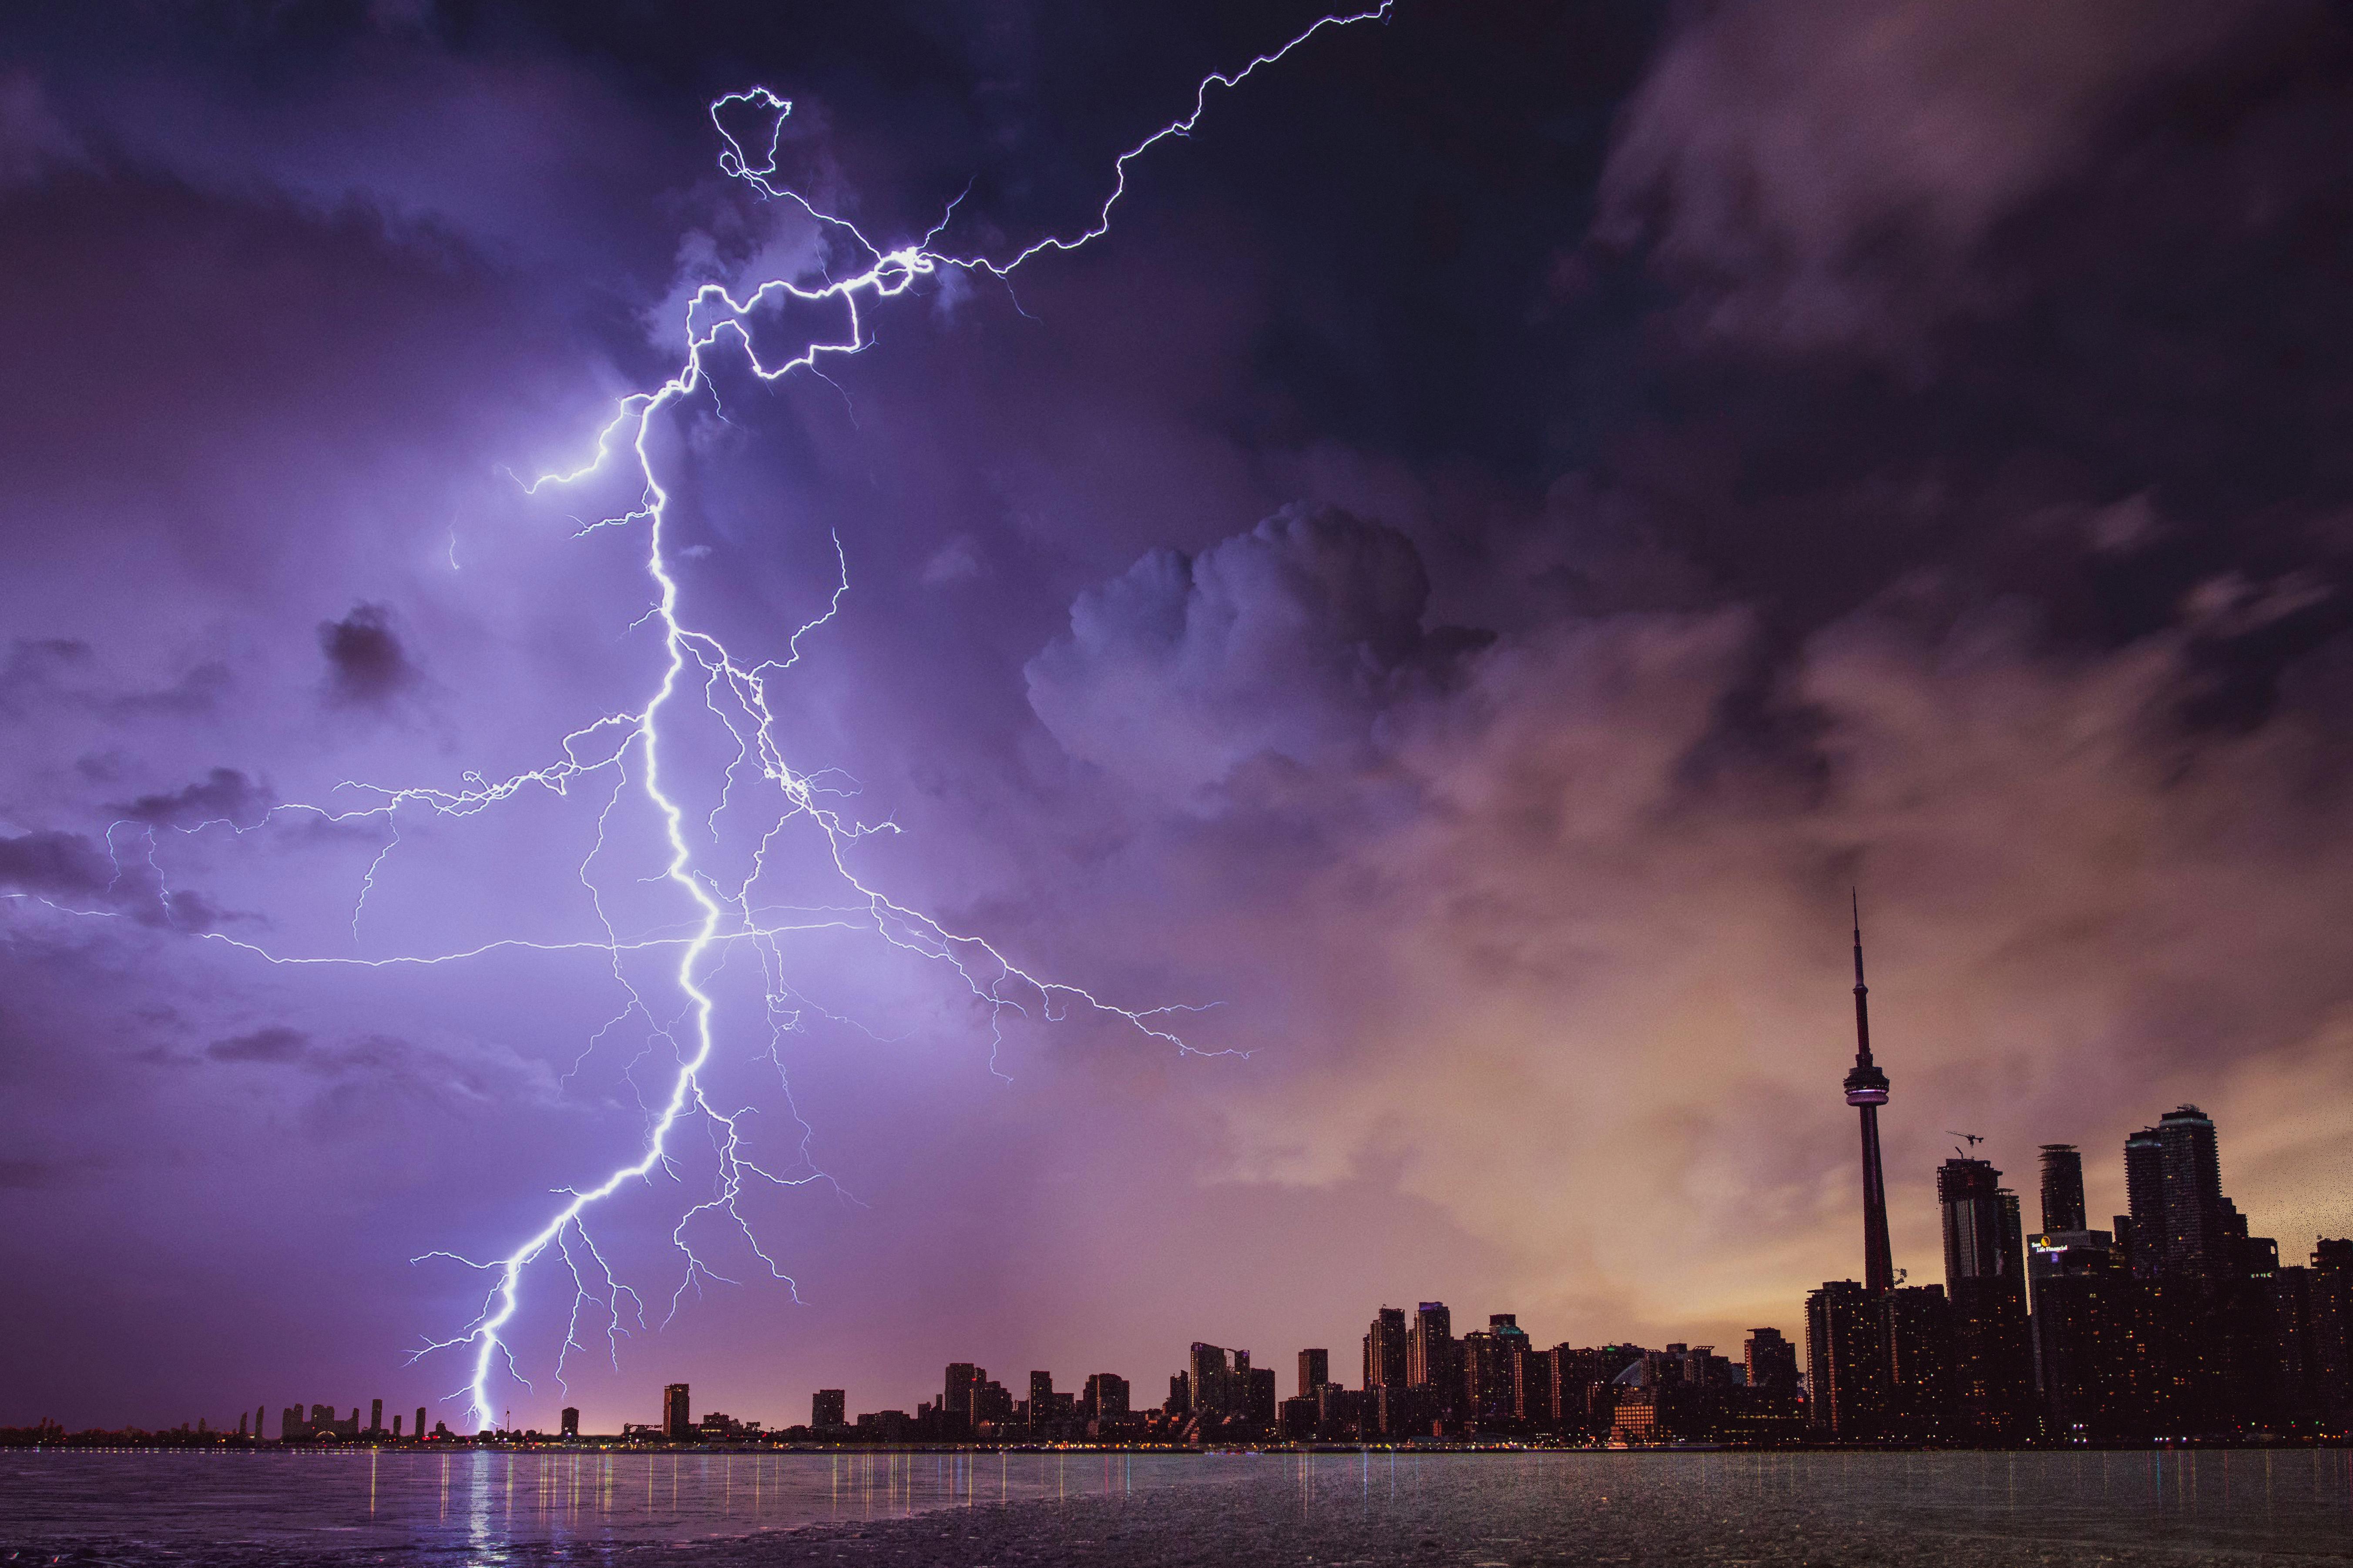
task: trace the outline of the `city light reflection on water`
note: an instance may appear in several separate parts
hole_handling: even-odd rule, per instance
[[[1216,1482],[1244,1483],[1213,1504],[1220,1514],[1281,1521],[1305,1540],[1495,1531],[1490,1539],[1572,1548],[1639,1519],[1651,1545],[1677,1537],[1702,1552],[1716,1532],[1766,1529],[1794,1535],[1862,1528],[2075,1545],[2138,1543],[2339,1556],[2353,1550],[2353,1457],[2341,1449],[2045,1453],[1523,1453],[1462,1455],[1370,1452],[1204,1456],[1071,1452],[620,1453],[550,1451],[169,1453],[20,1451],[0,1454],[0,1549],[80,1547],[121,1562],[239,1548],[276,1563],[362,1552],[463,1554],[469,1563],[506,1563],[518,1546],[569,1541],[689,1544],[811,1524],[864,1524],[945,1510],[1036,1501],[1050,1505],[1040,1523],[1082,1500],[1114,1500]]]
[[[491,1555],[505,1542],[556,1539],[687,1540],[818,1523],[897,1518],[944,1508],[1076,1497],[1232,1478],[1240,1461],[1187,1456],[1089,1453],[848,1452],[832,1454],[521,1452],[472,1449],[438,1454],[371,1450],[250,1453],[18,1451],[0,1456],[0,1546],[80,1534],[94,1527],[164,1542],[185,1538],[276,1542],[332,1535],[338,1546],[365,1542],[458,1544]]]

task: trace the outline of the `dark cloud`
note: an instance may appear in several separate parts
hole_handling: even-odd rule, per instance
[[[1387,708],[1446,675],[1454,658],[1484,640],[1483,634],[1425,629],[1430,579],[1414,544],[1398,531],[1334,510],[1289,509],[1196,556],[1162,549],[1145,556],[1120,578],[1082,594],[1071,607],[1070,629],[1026,667],[1031,705],[1069,752],[1133,784],[1181,802],[1226,779],[1239,765],[1264,756],[1302,767],[1348,767],[1367,757],[1374,727]]]
[[[290,1064],[302,1060],[311,1052],[311,1037],[302,1032],[280,1025],[237,1036],[217,1039],[206,1046],[205,1056],[215,1061],[229,1063]]]
[[[689,617],[766,658],[851,584],[771,691],[790,759],[877,831],[849,848],[862,876],[1104,995],[1229,1003],[1182,1026],[1253,1056],[1201,1062],[1009,1015],[1000,1047],[949,977],[817,930],[723,963],[713,1093],[874,1206],[802,1189],[763,1194],[810,1306],[774,1359],[776,1293],[712,1289],[661,1342],[781,1415],[818,1374],[911,1403],[918,1362],[1075,1357],[1145,1376],[1212,1319],[1230,1342],[1317,1343],[1414,1289],[1486,1302],[1561,1335],[1704,1341],[1790,1315],[1852,1247],[1838,1069],[1845,889],[1862,881],[1897,1100],[1888,1122],[1901,1259],[1933,1259],[1936,1128],[2103,1146],[2179,1095],[2226,1118],[2225,1176],[2260,1228],[2340,1228],[2353,1105],[2342,939],[2353,875],[2353,46],[2340,14],[2287,2],[2205,10],[1912,0],[1621,8],[1461,0],[1304,49],[1134,168],[1113,237],[997,287],[921,284],[868,314],[874,349],[773,389],[720,364],[713,396],[652,431]],[[93,1321],[15,1333],[0,1383],[98,1418],[180,1419],[266,1372],[334,1386],[480,1304],[405,1258],[443,1246],[491,1257],[643,1126],[670,1060],[670,949],[612,955],[563,945],[680,930],[662,826],[606,772],[466,812],[174,834],[289,798],[347,805],[545,766],[576,724],[639,709],[659,668],[639,526],[578,531],[638,501],[628,477],[526,498],[512,479],[585,458],[612,396],[670,374],[685,288],[830,262],[803,219],[723,186],[702,105],[753,79],[795,97],[786,163],[880,238],[916,236],[968,184],[949,243],[1012,247],[1095,210],[1110,156],[1312,7],[746,4],[691,16],[602,3],[319,8],[18,7],[0,91],[0,460],[10,475],[0,715],[3,916],[14,1148],[121,1148],[151,1194],[134,1208],[64,1182],[0,1230],[11,1273],[78,1264]],[[682,694],[662,774],[723,881],[751,865],[752,771]],[[142,1371],[123,1360],[165,1314],[105,1321],[128,1281],[197,1278],[242,1237],[260,1251],[172,1314],[204,1348]],[[630,1207],[600,1237],[661,1279],[673,1217]],[[637,1343],[588,1413],[633,1411],[653,1352]],[[405,713],[429,689],[433,725],[322,721],[317,705]],[[829,910],[840,891],[820,856],[781,902]],[[299,1332],[266,1317],[303,1268]]]
[[[153,826],[189,828],[212,822],[244,826],[253,826],[278,802],[266,784],[255,782],[239,770],[215,767],[205,779],[173,792],[145,795],[114,807],[123,817]]]
[[[332,699],[342,704],[380,707],[415,686],[420,677],[394,626],[390,608],[381,605],[362,603],[340,619],[320,625],[319,644],[329,664],[329,688]]]
[[[103,898],[116,886],[121,873],[103,847],[80,835],[53,831],[38,831],[0,838],[0,887],[17,892],[69,898]]]

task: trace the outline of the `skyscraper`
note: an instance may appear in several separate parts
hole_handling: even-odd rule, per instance
[[[2136,1279],[2156,1279],[2165,1272],[2168,1230],[2165,1215],[2166,1201],[2163,1147],[2158,1129],[2147,1126],[2129,1135],[2125,1145],[2126,1172],[2131,1226],[2128,1238],[2119,1232],[2119,1240],[2128,1243],[2130,1268]]]
[[[987,1382],[986,1371],[974,1363],[955,1363],[945,1365],[939,1420],[951,1434],[968,1430],[975,1421],[974,1400],[976,1391]]]
[[[1407,1348],[1407,1384],[1424,1388],[1443,1382],[1452,1346],[1450,1311],[1443,1302],[1427,1301],[1419,1303],[1409,1333]]]
[[[689,1384],[681,1383],[666,1385],[663,1396],[663,1428],[665,1436],[673,1441],[687,1440],[694,1432],[690,1412]]]
[[[1082,1400],[1083,1413],[1088,1418],[1108,1422],[1124,1420],[1130,1415],[1130,1386],[1126,1380],[1114,1374],[1105,1373],[1090,1375],[1085,1384]]]
[[[2016,1194],[2000,1186],[2000,1172],[1987,1161],[1956,1157],[1939,1167],[1936,1188],[1943,1216],[1947,1287],[1953,1310],[1955,1394],[1971,1435],[1981,1439],[2009,1440],[2020,1436],[2031,1415],[2032,1354],[2026,1305],[2021,1228]]]
[[[1364,1339],[1363,1387],[1366,1390],[1407,1385],[1407,1331],[1403,1309],[1381,1307]]]
[[[371,1413],[368,1427],[369,1432],[381,1432],[383,1428],[383,1412],[384,1401],[380,1398],[375,1398],[371,1404]]]
[[[1889,1079],[1873,1061],[1869,1042],[1867,998],[1860,931],[1858,897],[1853,902],[1854,1000],[1857,1038],[1856,1064],[1844,1079],[1845,1098],[1860,1113],[1864,1215],[1864,1289],[1876,1294],[1893,1288],[1894,1279],[1890,1247],[1877,1113],[1889,1098]]]
[[[2157,1130],[2159,1149],[2158,1168],[2163,1194],[2163,1274],[2178,1279],[2221,1279],[2241,1272],[2232,1242],[2245,1232],[2234,1205],[2221,1192],[2216,1134],[2212,1121],[2195,1105],[2184,1105],[2161,1116]]]
[[[1807,1298],[1807,1355],[1810,1423],[1826,1436],[1840,1442],[1869,1439],[1879,1436],[1885,1415],[1885,1378],[1878,1310],[1879,1293],[1854,1280],[1828,1281]]]
[[[1754,1388],[1795,1390],[1798,1385],[1797,1349],[1777,1328],[1766,1327],[1750,1329],[1748,1339],[1744,1342],[1744,1361],[1748,1386]]]
[[[1327,1349],[1303,1349],[1299,1352],[1297,1397],[1313,1398],[1329,1379],[1329,1353]]]
[[[2056,1143],[2041,1146],[2041,1229],[2045,1234],[2081,1232],[2086,1229],[2086,1209],[2081,1152],[2073,1145]]]
[[[1055,1419],[1055,1399],[1051,1372],[1034,1370],[1029,1375],[1029,1419],[1033,1425],[1042,1425]]]
[[[560,1436],[568,1439],[577,1438],[579,1433],[580,1413],[576,1407],[566,1406],[560,1411]]]

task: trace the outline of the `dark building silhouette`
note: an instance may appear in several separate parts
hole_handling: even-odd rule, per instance
[[[2168,1233],[2163,1147],[2158,1129],[2149,1126],[2131,1134],[2124,1146],[2130,1225],[2119,1227],[2119,1239],[2124,1242],[2130,1271],[2137,1279],[2156,1279],[2166,1271]]]
[[[1362,1387],[1368,1391],[1382,1387],[1407,1387],[1408,1332],[1403,1310],[1382,1306],[1364,1339],[1364,1363]]]
[[[2163,1222],[2163,1275],[2177,1279],[2223,1279],[2242,1272],[2233,1244],[2246,1236],[2244,1222],[2221,1188],[2217,1137],[2212,1121],[2193,1104],[2166,1113],[2158,1123]]]
[[[380,1433],[384,1430],[383,1420],[384,1401],[379,1397],[371,1401],[371,1412],[367,1430],[371,1433]]]
[[[1956,1316],[1944,1288],[1933,1285],[1899,1287],[1882,1295],[1878,1304],[1879,1343],[1884,1378],[1881,1436],[1895,1440],[1917,1442],[1947,1441],[1957,1435],[1955,1415],[1955,1373],[1957,1347]]]
[[[421,1441],[427,1436],[426,1420],[427,1416],[427,1408],[420,1406],[416,1410],[415,1436]],[[259,1423],[257,1419],[257,1431],[259,1428]]]
[[[1320,1388],[1329,1381],[1329,1353],[1327,1349],[1301,1349],[1298,1357],[1298,1378],[1296,1397],[1313,1399]]]
[[[838,1428],[846,1425],[848,1420],[846,1391],[842,1389],[818,1389],[812,1398],[811,1426],[818,1429]]]
[[[1031,1424],[1043,1426],[1056,1419],[1056,1400],[1050,1371],[1032,1370],[1029,1374],[1028,1408]]]
[[[1082,1413],[1086,1419],[1105,1422],[1125,1421],[1130,1415],[1130,1385],[1125,1379],[1108,1373],[1100,1373],[1088,1377],[1081,1401]]]
[[[1798,1350],[1777,1327],[1752,1328],[1743,1346],[1743,1361],[1748,1386],[1757,1389],[1784,1389],[1794,1393],[1799,1386]]]
[[[1877,1293],[1892,1288],[1894,1282],[1890,1247],[1877,1115],[1889,1098],[1889,1079],[1873,1060],[1870,1041],[1858,899],[1853,904],[1854,921],[1853,931],[1854,1001],[1857,1043],[1856,1063],[1844,1080],[1845,1100],[1858,1109],[1861,1125],[1864,1234],[1864,1289]]]
[[[2041,1147],[2041,1231],[2045,1234],[2082,1232],[2087,1227],[2086,1209],[2081,1152],[2071,1144],[2045,1144]]]
[[[693,1436],[695,1429],[690,1415],[688,1384],[681,1383],[665,1385],[663,1396],[662,1431],[665,1436],[673,1441],[683,1441]]]
[[[1420,1302],[1407,1341],[1407,1385],[1430,1391],[1442,1409],[1451,1403],[1449,1396],[1458,1379],[1456,1344],[1451,1331],[1451,1315],[1443,1301]]]
[[[1527,1334],[1517,1326],[1514,1314],[1496,1314],[1490,1317],[1488,1328],[1463,1335],[1458,1353],[1461,1373],[1461,1395],[1457,1409],[1462,1420],[1490,1429],[1506,1426],[1519,1420],[1521,1362],[1532,1351]]]
[[[1937,1192],[1943,1220],[1947,1294],[1953,1310],[1953,1395],[1964,1434],[1980,1441],[2015,1441],[2031,1431],[2033,1377],[2021,1221],[2016,1195],[2000,1186],[2000,1172],[1986,1161],[1957,1157],[1943,1163],[1937,1173]]]
[[[565,1438],[576,1438],[579,1435],[580,1413],[576,1407],[566,1406],[560,1411],[560,1436]]]
[[[1820,1435],[1839,1441],[1875,1440],[1883,1426],[1887,1405],[1879,1308],[1882,1293],[1854,1280],[1828,1281],[1807,1297],[1807,1363],[1810,1423]]]

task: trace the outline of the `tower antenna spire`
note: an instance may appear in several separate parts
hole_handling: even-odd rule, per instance
[[[1846,1101],[1859,1110],[1864,1206],[1865,1286],[1875,1294],[1894,1288],[1877,1119],[1878,1108],[1888,1100],[1889,1079],[1872,1057],[1859,913],[1859,890],[1851,887],[1851,912],[1852,916],[1856,1038],[1856,1063],[1843,1081]]]

